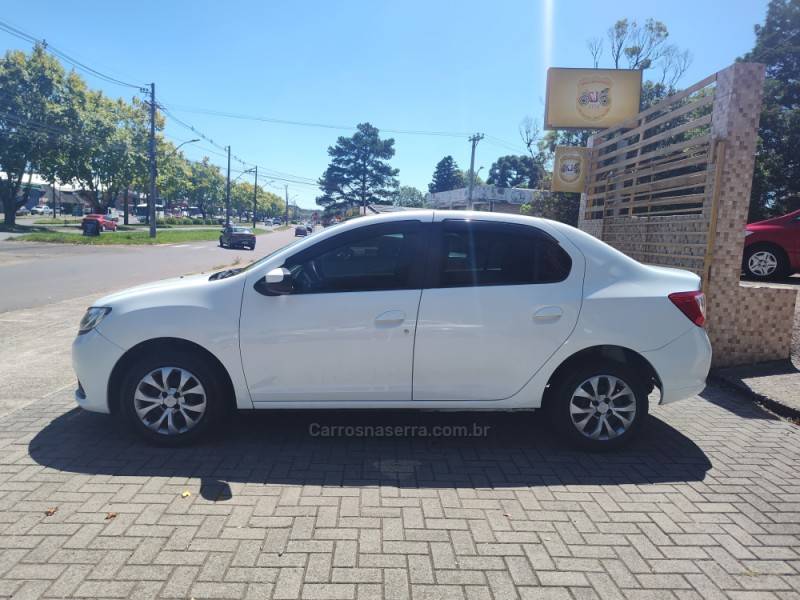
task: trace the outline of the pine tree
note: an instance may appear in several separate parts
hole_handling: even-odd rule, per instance
[[[448,155],[438,162],[434,170],[432,181],[428,186],[429,193],[433,193],[447,191],[464,187],[464,178],[455,161],[452,156]]]

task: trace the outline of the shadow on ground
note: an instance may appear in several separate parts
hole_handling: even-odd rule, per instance
[[[701,481],[711,464],[702,450],[686,436],[657,418],[650,417],[644,434],[623,450],[598,454],[574,451],[550,432],[544,417],[527,413],[441,413],[378,411],[349,412],[337,411],[260,412],[238,414],[207,442],[190,448],[170,449],[150,446],[117,427],[113,418],[74,409],[50,422],[29,444],[30,456],[40,465],[67,472],[91,474],[201,478],[201,495],[208,500],[225,500],[231,496],[227,482],[340,486],[456,487],[493,488],[548,485],[595,485]],[[347,436],[348,427],[405,428],[402,436]],[[434,437],[419,435],[422,427],[430,434],[438,427],[465,427],[469,437]],[[325,437],[313,434],[340,426],[339,436]],[[471,435],[486,427],[487,435]]]

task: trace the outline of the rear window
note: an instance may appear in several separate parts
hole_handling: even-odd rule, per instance
[[[444,221],[438,256],[435,261],[438,265],[438,287],[517,285],[555,283],[566,279],[571,269],[571,258],[550,235],[533,227],[513,224],[483,223],[471,221]]]

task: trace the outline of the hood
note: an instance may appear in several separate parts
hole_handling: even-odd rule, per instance
[[[196,286],[203,283],[208,283],[210,274],[202,274],[183,276],[144,284],[113,293],[103,297],[93,303],[93,306],[112,306],[117,303],[134,298],[154,293],[177,291]]]
[[[780,225],[787,221],[794,219],[792,218],[800,217],[800,209],[787,214],[748,224],[745,230],[757,230],[764,227]]]

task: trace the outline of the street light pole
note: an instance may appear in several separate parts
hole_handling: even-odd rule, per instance
[[[254,181],[253,204],[253,229],[255,230],[257,223],[256,211],[257,209],[257,197],[258,175],[258,168],[257,164],[254,168]]]
[[[288,184],[285,184],[285,224],[288,225],[289,223],[289,203],[288,188]]]
[[[227,168],[226,191],[226,225],[231,225],[231,207],[230,188],[231,185],[230,174],[231,149],[229,144],[227,147]]]
[[[149,223],[149,238],[156,238],[156,211],[155,207],[156,199],[156,163],[155,140],[155,116],[156,112],[155,95],[155,83],[150,83],[150,128],[149,151],[149,169],[150,173],[149,190],[149,209],[148,213]]]

